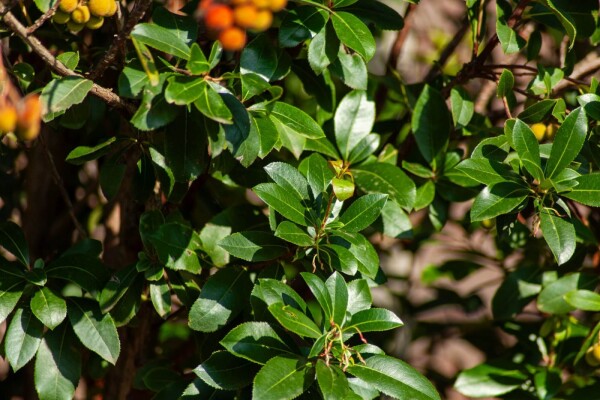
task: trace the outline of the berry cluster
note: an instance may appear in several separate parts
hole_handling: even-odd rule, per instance
[[[201,0],[198,7],[200,14],[209,33],[218,39],[225,50],[234,51],[240,50],[245,46],[246,40],[246,30],[259,32],[267,29],[271,26],[273,19],[273,12],[277,12],[283,9],[287,5],[287,0],[232,0],[228,3],[223,3],[212,0]]]
[[[73,32],[79,32],[85,27],[93,30],[98,29],[104,24],[104,18],[113,16],[117,10],[117,4],[115,0],[89,0],[83,3],[78,0],[61,0],[59,7],[53,17],[53,21],[59,24],[67,24],[68,29]]]

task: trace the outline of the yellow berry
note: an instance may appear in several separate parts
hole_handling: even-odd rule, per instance
[[[57,10],[52,19],[55,23],[60,24],[66,24],[70,19],[70,14],[62,11],[61,10]]]
[[[544,138],[546,131],[546,125],[542,123],[536,123],[530,126],[538,142],[541,142]]]
[[[87,5],[91,14],[98,17],[104,17],[110,12],[112,7],[111,2],[114,2],[114,0],[89,0]]]
[[[15,107],[11,105],[6,105],[0,108],[0,134],[3,134],[11,132],[15,130],[17,119],[17,113]]]
[[[269,7],[271,11],[276,12],[281,11],[287,4],[287,0],[270,0],[270,2]]]
[[[89,20],[86,24],[86,27],[89,29],[94,30],[98,29],[102,26],[104,22],[104,18],[102,17],[95,16],[91,16]]]
[[[75,22],[72,19],[67,22],[67,28],[72,32],[76,33],[82,30],[85,26],[85,24],[79,24]]]
[[[78,6],[71,14],[71,18],[75,23],[80,24],[84,24],[88,22],[90,18],[90,12],[88,7],[86,6]]]
[[[110,1],[110,8],[108,12],[104,17],[112,17],[117,11],[117,2],[115,1]]]
[[[553,140],[555,135],[558,130],[559,126],[555,123],[552,123],[548,125],[546,129],[545,139],[548,140]]]
[[[70,13],[76,9],[78,5],[78,0],[60,0],[59,9],[64,12],[66,13]]]
[[[243,4],[235,7],[233,11],[234,19],[235,23],[238,27],[245,28],[252,28],[255,23],[257,15],[257,11],[256,7],[252,4]]]
[[[264,9],[266,10],[261,10],[257,12],[255,21],[253,25],[252,29],[256,31],[265,31],[271,26],[273,18],[271,11]]]
[[[597,367],[600,366],[600,345],[596,344],[588,349],[585,356],[586,361],[589,365],[593,367]]]
[[[490,229],[494,227],[495,225],[495,219],[485,219],[481,221],[481,225],[486,229]]]
[[[251,0],[251,1],[257,8],[261,9],[268,8],[270,5],[270,0]]]

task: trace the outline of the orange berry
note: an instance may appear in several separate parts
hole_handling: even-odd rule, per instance
[[[246,4],[238,6],[234,9],[234,20],[236,25],[243,28],[253,28],[256,21],[257,15],[257,10],[255,6],[251,4]]]
[[[261,9],[265,8],[269,8],[270,4],[270,0],[251,0],[254,5],[258,8]]]
[[[270,7],[271,11],[276,12],[280,11],[285,8],[285,7],[287,4],[287,0],[270,0],[269,9]]]
[[[198,5],[198,10],[202,10],[203,11],[209,8],[212,4],[212,0],[201,0]]]
[[[210,30],[220,31],[228,28],[232,26],[234,21],[232,9],[228,6],[221,4],[213,4],[206,10],[205,19],[204,19],[206,27]]]
[[[4,106],[0,109],[0,135],[14,131],[16,126],[17,118],[17,113],[15,107],[9,104]]]
[[[38,94],[32,94],[25,97],[20,105],[18,112],[17,125],[15,133],[20,140],[33,140],[39,135],[41,124],[42,105]]]
[[[273,20],[273,16],[270,10],[261,10],[257,12],[257,14],[252,29],[258,31],[264,31],[268,29],[271,25]]]
[[[245,46],[246,40],[246,35],[245,31],[237,27],[231,27],[222,31],[219,35],[219,40],[224,50],[232,51],[236,51],[240,50]]]

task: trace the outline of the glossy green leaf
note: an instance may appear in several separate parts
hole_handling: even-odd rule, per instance
[[[124,268],[119,269],[111,278],[103,289],[98,300],[99,301],[99,305],[103,313],[110,311],[119,301],[123,297],[138,275],[139,274],[135,264],[132,264]]]
[[[542,121],[549,114],[556,104],[556,100],[552,99],[545,99],[535,103],[528,107],[518,115],[518,119],[526,123],[537,123]]]
[[[596,312],[600,311],[600,294],[589,290],[575,290],[567,293],[564,296],[565,301],[574,308],[586,311]]]
[[[340,41],[331,25],[327,23],[311,41],[308,48],[308,61],[313,71],[317,74],[323,73],[337,58],[340,45]]]
[[[0,224],[0,245],[6,250],[14,255],[20,263],[28,267],[30,262],[28,245],[22,230],[18,225],[10,221]]]
[[[372,308],[359,311],[352,315],[351,321],[343,327],[345,332],[355,333],[357,332],[384,331],[393,329],[404,325],[402,321],[392,312],[386,309],[378,308]]]
[[[171,313],[171,291],[168,284],[164,278],[162,278],[155,282],[149,282],[149,290],[152,303],[154,308],[160,317],[164,318]]]
[[[310,364],[303,360],[298,358],[278,356],[272,359],[259,371],[254,380],[252,395],[253,400],[291,400],[297,397],[305,391],[310,385],[314,379],[310,371]]]
[[[78,299],[70,298],[68,304],[68,316],[75,333],[83,345],[99,355],[104,359],[114,365],[118,358],[120,351],[120,340],[113,320],[109,313],[103,315],[97,304],[87,299]]]
[[[528,194],[528,190],[519,184],[510,182],[503,182],[487,187],[476,197],[471,209],[471,221],[479,221],[496,217],[500,215],[510,213],[526,199]]]
[[[283,102],[276,102],[271,110],[270,117],[277,120],[290,134],[297,135],[308,138],[315,139],[321,138],[325,136],[322,129],[307,113],[296,107]]]
[[[333,308],[332,299],[324,282],[318,277],[314,274],[307,272],[301,272],[301,275],[323,311],[325,319],[329,321],[333,315]]]
[[[555,213],[551,210],[546,209],[539,213],[540,221],[540,227],[546,241],[560,266],[571,258],[575,251],[576,242],[575,229],[571,222],[554,214]]]
[[[316,378],[324,400],[328,400],[347,399],[350,390],[347,379],[344,372],[340,368],[335,365],[327,365],[322,359],[318,359],[316,366]]]
[[[279,42],[282,47],[294,47],[315,35],[322,30],[329,18],[327,11],[311,6],[300,6],[287,12],[281,24],[279,31]]]
[[[14,314],[6,332],[4,340],[6,360],[9,362],[15,372],[20,369],[31,360],[37,351],[42,340],[43,332],[43,326],[33,314],[30,310],[19,308]]]
[[[158,230],[149,235],[149,239],[157,253],[160,262],[168,268],[175,270],[185,270],[192,273],[199,273],[201,268],[198,256],[196,251],[201,249],[201,241],[196,232],[188,226],[176,222],[172,222],[160,226]]]
[[[598,278],[596,276],[579,273],[570,273],[544,287],[538,298],[537,305],[540,311],[553,314],[565,314],[577,309],[565,301],[565,295],[570,292],[576,290],[594,290],[598,282]]]
[[[509,54],[515,53],[525,46],[526,42],[515,30],[508,25],[508,20],[512,13],[512,8],[509,3],[503,0],[497,2],[497,8],[496,31],[504,53]]]
[[[508,69],[503,69],[502,73],[498,82],[497,95],[499,98],[506,97],[512,94],[513,89],[515,81],[513,73]]]
[[[81,355],[79,350],[75,345],[77,341],[69,329],[67,323],[58,329],[46,333],[38,349],[35,363],[34,378],[35,388],[41,400],[72,400],[74,393],[79,381],[81,372]]]
[[[356,279],[349,282],[348,285],[348,303],[347,310],[351,315],[363,310],[366,310],[370,308],[372,303],[372,297],[370,289],[368,283],[365,279]]]
[[[577,185],[571,191],[561,194],[582,204],[594,207],[600,207],[600,173],[591,173],[593,174],[582,175],[576,178]]]
[[[367,62],[371,59],[375,53],[376,48],[373,36],[366,25],[361,20],[351,13],[340,11],[331,14],[331,19],[336,33],[341,42],[346,46],[360,54]]]
[[[350,253],[354,256],[358,265],[358,270],[365,276],[374,279],[378,272],[379,268],[379,258],[376,251],[373,246],[366,237],[359,233],[349,232],[345,229],[335,232],[335,236],[331,236],[329,240],[333,244],[339,245],[348,249]]]
[[[43,287],[36,292],[32,297],[30,301],[31,310],[38,320],[51,330],[60,325],[67,315],[67,306],[65,300],[56,294],[52,290],[47,287]]]
[[[235,233],[221,240],[218,245],[223,248],[232,255],[247,261],[253,262],[264,261],[274,259],[288,252],[288,248],[286,244],[275,237],[271,232],[253,231]]]
[[[355,189],[355,185],[353,181],[345,179],[333,178],[331,181],[333,192],[336,199],[340,201],[344,201],[350,199],[354,195]]]
[[[53,278],[71,281],[87,291],[92,292],[100,291],[109,278],[108,270],[101,262],[98,258],[85,254],[70,254],[60,257],[45,267],[48,278]]]
[[[280,162],[273,162],[264,167],[265,170],[271,179],[281,187],[287,191],[294,193],[299,199],[309,199],[308,190],[309,185],[307,180],[297,169],[286,163]]]
[[[344,224],[344,230],[350,232],[359,232],[372,224],[379,216],[383,207],[387,201],[388,195],[386,194],[369,194],[359,198],[353,202],[347,210],[340,216],[339,221]]]
[[[459,374],[454,386],[456,390],[465,395],[471,397],[497,397],[510,392],[520,387],[528,377],[513,365],[497,365],[486,363],[464,371]]]
[[[345,274],[352,276],[356,274],[358,270],[358,262],[356,258],[346,247],[335,244],[328,244],[319,246],[319,262]]]
[[[79,146],[72,150],[68,155],[65,161],[75,165],[81,165],[88,161],[97,159],[110,152],[115,145],[123,140],[123,139],[116,137],[112,137],[92,147],[86,146]]]
[[[156,24],[146,23],[141,23],[136,25],[131,33],[131,36],[141,43],[161,51],[167,54],[171,54],[177,57],[187,60],[190,58],[190,49],[184,40],[183,40],[171,31]]]
[[[367,90],[368,82],[368,75],[367,66],[364,59],[358,54],[349,54],[342,48],[341,48],[335,61],[331,64],[330,69],[337,76],[350,88],[360,90]]]
[[[443,153],[448,145],[450,122],[445,101],[440,92],[426,84],[415,105],[412,116],[411,125],[416,140],[417,146],[425,159],[435,170],[439,164]]]
[[[551,178],[557,175],[576,158],[584,144],[587,134],[587,120],[586,115],[582,108],[578,107],[568,115],[556,134],[550,155],[545,170],[545,176]]]
[[[232,268],[226,268],[219,271],[214,275],[204,284],[200,296],[193,305],[189,314],[189,325],[192,329],[203,332],[213,332],[219,329],[225,325],[239,314],[246,304],[252,287],[248,272],[242,269]]]
[[[223,390],[237,390],[249,385],[258,370],[258,366],[250,362],[235,356],[226,351],[216,351],[206,360],[194,369],[194,373],[206,383],[212,387]]]
[[[287,345],[273,329],[270,325],[265,322],[246,322],[231,330],[219,343],[234,355],[258,364],[265,364],[272,358],[277,356],[286,354],[293,355],[292,351]]]
[[[316,198],[326,190],[334,176],[334,172],[330,169],[326,160],[319,154],[314,153],[303,159],[299,166],[299,170],[305,175],[312,190],[313,196]]]
[[[314,338],[315,339],[320,337],[322,333],[316,324],[305,314],[298,310],[288,305],[281,303],[275,303],[268,307],[269,311],[284,328],[302,337]]]
[[[60,112],[66,110],[72,106],[83,102],[88,93],[92,88],[94,82],[77,76],[68,76],[50,81],[44,88],[41,93],[40,99],[44,111],[46,115]]]
[[[284,240],[291,243],[295,244],[299,246],[310,246],[314,245],[314,239],[308,235],[308,233],[297,225],[291,222],[287,221],[282,221],[278,226],[275,232],[275,236]]]
[[[165,90],[165,98],[167,102],[179,105],[187,105],[192,103],[202,95],[203,95],[206,90],[207,83],[201,78],[185,76],[172,76],[167,80],[168,84]]]
[[[508,165],[493,160],[488,158],[483,157],[481,158],[470,158],[463,161],[455,167],[472,179],[478,182],[489,186],[510,180],[520,179],[511,169]]]
[[[307,226],[311,225],[311,219],[309,216],[309,212],[305,207],[300,199],[290,193],[280,186],[274,183],[268,183],[264,184],[259,184],[253,188],[254,192],[267,204],[283,216],[291,221],[301,225]]]
[[[422,375],[403,361],[384,355],[375,355],[366,359],[366,365],[359,363],[348,367],[347,371],[352,375],[359,378],[378,390],[388,395],[398,399],[427,400],[440,400],[440,397],[432,384]]]
[[[225,101],[217,91],[209,84],[202,80],[195,92],[198,95],[194,101],[195,107],[203,114],[207,117],[217,122],[224,124],[231,124],[233,116],[232,112],[228,107]]]
[[[454,87],[451,91],[450,100],[451,98],[451,111],[455,127],[466,127],[471,120],[474,114],[474,104],[466,90],[461,87]]]
[[[341,326],[345,321],[347,305],[348,305],[348,289],[345,281],[342,275],[335,271],[325,282],[325,286],[332,305],[332,313],[330,317],[330,322]]]
[[[351,152],[357,144],[371,132],[375,117],[375,106],[374,102],[368,99],[365,91],[353,90],[346,95],[340,103],[336,111],[334,120],[336,143],[344,160],[348,160]]]
[[[540,181],[544,179],[544,174],[541,168],[541,162],[539,146],[538,142],[530,127],[522,121],[517,119],[514,126],[512,136],[512,140],[514,147],[518,154],[523,165],[532,176]]]

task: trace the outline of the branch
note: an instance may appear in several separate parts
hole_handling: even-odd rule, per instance
[[[55,14],[59,6],[60,2],[61,1],[56,1],[51,8],[38,18],[31,26],[27,28],[27,35],[30,35],[38,29],[49,19]]]
[[[461,26],[453,38],[446,46],[441,53],[439,59],[431,68],[425,78],[425,82],[430,81],[436,76],[437,72],[442,70],[450,56],[452,55],[462,40],[469,28],[469,23],[467,18],[461,24]]]
[[[88,75],[89,79],[94,80],[101,76],[109,66],[113,64],[117,56],[123,48],[128,37],[135,26],[143,17],[152,3],[152,0],[137,0],[134,5],[132,10],[126,23],[116,38],[112,43],[109,49],[94,69],[91,70]]]
[[[28,45],[32,48],[35,53],[55,72],[62,76],[82,76],[68,68],[54,57],[46,47],[34,36],[29,36],[27,28],[21,24],[18,20],[4,5],[0,5],[0,14],[5,13],[2,19],[7,26]],[[91,93],[103,100],[110,106],[122,110],[129,115],[133,115],[136,110],[134,105],[125,101],[109,89],[105,88],[94,83],[92,88]]]
[[[404,27],[397,33],[396,39],[392,47],[388,63],[392,70],[397,70],[397,65],[402,48],[411,29],[412,23],[411,13],[416,9],[416,4],[410,4],[404,16]]]

